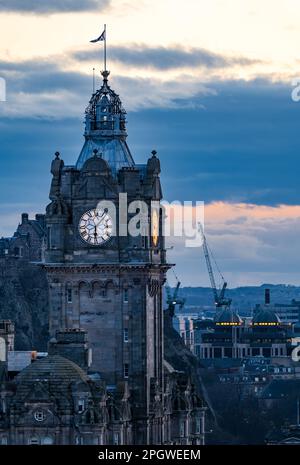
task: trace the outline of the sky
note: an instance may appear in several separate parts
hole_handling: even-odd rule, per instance
[[[43,212],[48,201],[51,161],[55,152],[59,149],[66,164],[75,164],[83,143],[83,116],[92,91],[92,68],[96,69],[98,85],[103,64],[103,44],[90,44],[90,40],[101,34],[103,23],[107,23],[107,48],[111,87],[119,93],[127,112],[128,143],[137,164],[145,162],[154,148],[161,160],[164,197],[169,201],[204,201],[207,240],[230,287],[268,283],[300,284],[299,262],[300,252],[300,194],[299,190],[300,152],[299,124],[300,118],[300,103],[293,100],[291,95],[300,72],[300,12],[298,0],[185,0],[183,9],[181,0],[57,0],[38,2],[31,0],[0,0],[0,76],[6,80],[7,92],[6,102],[0,102],[0,235],[9,236],[14,232],[22,212]],[[209,283],[202,249],[185,248],[181,240],[169,240],[169,261],[176,264],[176,272],[184,285],[205,286]]]

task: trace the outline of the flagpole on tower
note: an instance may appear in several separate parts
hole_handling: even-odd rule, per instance
[[[106,23],[104,26],[104,71],[108,70],[107,69],[107,59],[106,42]]]
[[[104,25],[104,29],[103,31],[99,37],[90,41],[92,43],[96,43],[104,41],[104,69],[103,73],[105,73],[106,79],[108,74],[107,73],[107,57],[106,38],[106,24]]]

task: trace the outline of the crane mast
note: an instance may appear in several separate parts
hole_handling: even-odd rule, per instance
[[[172,296],[170,285],[169,287],[168,283],[166,286],[167,299],[168,309],[171,316],[173,317],[175,313],[175,309],[178,304],[179,308],[179,309],[183,309],[185,302],[185,298],[180,298],[178,295],[181,284],[182,283],[178,280],[174,291]]]
[[[223,284],[222,288],[220,292],[218,292],[215,279],[211,262],[210,255],[205,234],[204,233],[203,225],[199,222],[199,230],[202,235],[203,244],[202,245],[207,267],[214,298],[215,305],[217,309],[222,307],[229,308],[231,304],[232,300],[225,298],[225,294],[227,286],[227,284],[222,275]]]

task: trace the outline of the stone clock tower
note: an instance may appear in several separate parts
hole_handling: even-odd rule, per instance
[[[166,263],[164,240],[161,234],[161,209],[159,205],[162,195],[159,177],[160,163],[154,150],[146,165],[136,165],[126,142],[126,114],[119,97],[108,85],[108,71],[103,71],[103,86],[93,94],[86,111],[85,130],[85,140],[82,150],[75,166],[66,166],[57,152],[51,166],[52,179],[49,204],[46,211],[47,237],[44,266],[48,277],[50,297],[50,336],[55,339],[56,331],[85,329],[92,355],[90,372],[98,372],[112,392],[125,382],[130,391],[137,441],[147,443],[147,422],[153,389],[157,396],[164,391],[163,380],[163,323],[162,290],[166,272],[169,267]],[[130,224],[135,225],[134,233],[127,232]]]

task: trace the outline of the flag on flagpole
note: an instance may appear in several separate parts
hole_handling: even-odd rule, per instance
[[[95,43],[100,41],[104,41],[106,40],[106,36],[105,31],[106,33],[105,29],[100,36],[96,39],[90,41],[91,43]]]

